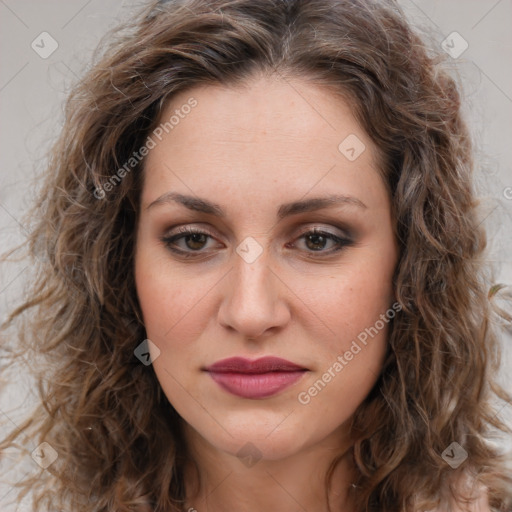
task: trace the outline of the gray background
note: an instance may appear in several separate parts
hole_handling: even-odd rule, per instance
[[[63,102],[70,88],[88,66],[91,55],[101,36],[120,21],[128,18],[143,3],[134,1],[66,0],[0,0],[0,127],[1,131],[0,146],[0,251],[22,241],[26,228],[21,217],[34,198],[34,177],[44,169],[45,152],[61,127]],[[471,125],[478,158],[476,181],[482,198],[482,219],[489,232],[488,258],[494,262],[497,282],[512,283],[512,187],[512,162],[512,26],[512,0],[507,0],[400,0],[409,18],[426,39],[439,46],[445,40],[445,48],[452,53],[451,62],[465,93],[465,110]],[[33,403],[33,384],[21,371],[15,376],[1,372],[0,376],[10,384],[0,401],[0,417],[12,426],[20,420]],[[0,270],[0,315],[5,315],[6,307],[22,294],[24,284],[30,279],[30,269],[25,262],[3,264]],[[6,481],[4,471],[0,470],[0,509],[8,512],[16,509],[7,504],[14,494]],[[512,392],[512,382],[510,378],[511,349],[505,348],[502,381]],[[39,35],[47,31],[59,46],[49,57],[44,58],[31,47],[33,41],[38,44],[40,53],[51,49],[49,37]],[[13,480],[39,469],[29,458],[19,473],[12,471],[7,476]],[[508,404],[498,414],[510,417],[512,406]],[[504,334],[504,347],[509,347],[512,340],[509,334]],[[19,510],[31,510],[26,503]]]

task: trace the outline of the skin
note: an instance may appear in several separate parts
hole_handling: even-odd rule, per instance
[[[181,416],[188,446],[198,465],[202,484],[196,492],[190,484],[188,506],[200,511],[327,511],[323,477],[332,458],[351,447],[347,429],[354,412],[374,385],[383,362],[389,331],[387,322],[308,404],[299,403],[298,394],[309,389],[351,346],[361,332],[373,325],[394,303],[392,279],[398,256],[388,194],[380,173],[377,149],[353,117],[350,104],[315,84],[298,79],[285,80],[262,76],[253,78],[247,87],[200,86],[173,97],[160,118],[166,120],[192,96],[198,104],[151,149],[146,159],[135,258],[136,285],[148,337],[161,353],[152,349],[154,370],[167,398]],[[237,397],[221,389],[202,368],[227,357],[238,356],[254,359],[268,355],[279,356],[309,369],[300,381],[274,396],[256,400]],[[360,200],[366,207],[346,204],[278,219],[276,213],[281,204],[331,194],[347,194]],[[219,204],[226,213],[225,218],[190,210],[175,202],[150,204],[167,192],[193,195]],[[346,494],[353,477],[349,461],[345,456],[335,474],[335,491],[330,496],[330,506],[338,510],[352,510]],[[176,234],[180,226],[191,226],[210,235],[204,239],[177,239],[174,246],[197,256],[187,259],[173,253],[161,238]],[[367,148],[352,162],[337,147],[349,134],[355,134]],[[353,242],[328,256],[336,242],[302,236],[314,227]],[[257,241],[263,252],[250,264],[235,251],[248,236]],[[236,454],[248,442],[257,462],[249,467]],[[196,479],[190,466],[187,483]]]

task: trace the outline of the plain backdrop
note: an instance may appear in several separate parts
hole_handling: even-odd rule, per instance
[[[112,0],[107,2],[99,0],[0,0],[0,162],[0,252],[23,240],[27,227],[21,218],[34,197],[34,176],[43,170],[45,153],[59,131],[62,123],[62,106],[69,90],[88,66],[90,57],[101,36],[123,19],[127,19],[141,6],[143,2]],[[512,0],[399,0],[410,20],[431,43],[442,47],[450,56],[450,62],[463,89],[466,114],[469,120],[477,150],[476,180],[482,200],[482,220],[489,233],[489,259],[495,263],[496,282],[512,283],[512,68]],[[0,422],[5,419],[13,427],[33,404],[33,384],[27,376],[21,373],[8,378],[10,385],[0,400]],[[30,279],[30,269],[25,262],[4,264],[0,270],[0,316],[19,298],[25,285]],[[502,339],[505,346],[502,381],[511,389],[511,337],[506,333]],[[16,509],[8,504],[13,494],[4,474],[0,470],[0,510],[8,512]],[[28,460],[20,476],[38,470],[33,462]],[[512,408],[510,404],[498,413],[510,417]],[[9,477],[16,480],[15,474],[10,472]],[[30,510],[27,504],[19,510]]]

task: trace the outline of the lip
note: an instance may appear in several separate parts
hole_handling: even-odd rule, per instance
[[[260,399],[270,397],[291,386],[304,376],[308,369],[284,359],[273,357],[264,357],[253,361],[239,357],[235,357],[219,361],[205,369],[216,383],[227,392],[240,397],[251,399]]]

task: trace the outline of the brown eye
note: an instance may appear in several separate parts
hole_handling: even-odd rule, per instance
[[[208,239],[214,237],[207,232],[186,226],[179,229],[177,234],[169,235],[161,238],[161,240],[169,250],[184,257],[192,257],[205,255],[207,251],[202,250],[207,246]],[[329,232],[321,230],[315,228],[302,234],[297,240],[304,239],[304,243],[305,249],[300,249],[309,253],[315,257],[320,257],[330,255],[339,251],[348,246],[353,245],[353,241],[347,238],[343,238]],[[295,243],[290,243],[286,247],[295,247]],[[183,241],[180,245],[177,243]]]
[[[189,227],[183,227],[178,230],[178,234],[163,237],[161,240],[169,250],[180,254],[184,256],[193,256],[195,252],[202,252],[207,243],[208,239],[213,237],[209,233]],[[180,248],[177,243],[182,240],[184,241]]]
[[[339,251],[348,246],[353,245],[353,241],[347,238],[343,238],[329,232],[321,230],[315,228],[302,234],[297,240],[304,239],[304,243],[307,252],[315,253],[319,253],[320,256],[329,255]],[[331,249],[328,248],[329,243],[331,243]]]

